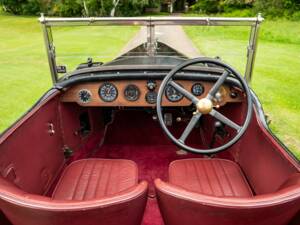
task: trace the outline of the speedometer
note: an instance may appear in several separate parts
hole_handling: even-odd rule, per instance
[[[173,87],[169,85],[168,85],[166,89],[165,94],[168,100],[172,102],[176,102],[180,101],[183,97],[184,96]]]
[[[106,102],[110,102],[114,101],[117,97],[118,95],[118,91],[116,87],[111,83],[103,83],[105,84],[101,85],[98,92],[101,99]]]

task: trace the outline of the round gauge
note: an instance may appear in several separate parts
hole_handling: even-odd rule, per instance
[[[156,104],[157,97],[157,93],[154,91],[151,91],[147,92],[147,93],[145,97],[147,103],[152,104]]]
[[[200,96],[204,93],[204,89],[203,85],[199,83],[195,83],[192,87],[192,93],[196,96]]]
[[[90,91],[86,89],[83,89],[78,92],[79,101],[82,103],[87,103],[91,101],[91,99],[92,95]]]
[[[176,102],[180,101],[183,97],[184,96],[173,87],[169,85],[166,88],[165,94],[168,100],[172,102]]]
[[[124,93],[125,98],[129,101],[134,101],[138,100],[138,99],[140,95],[140,91],[136,85],[133,85],[131,84],[129,85],[125,88]]]
[[[98,92],[101,99],[106,102],[110,102],[114,101],[117,97],[118,95],[118,91],[116,87],[111,83],[105,83],[100,87]]]

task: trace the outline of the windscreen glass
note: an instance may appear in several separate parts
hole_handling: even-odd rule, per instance
[[[149,55],[187,58],[195,58],[200,56],[217,57],[228,63],[239,70],[244,75],[247,59],[247,49],[250,31],[250,27],[194,26],[176,26],[155,26],[151,32],[146,26],[83,26],[61,27],[52,27],[52,33],[55,46],[57,66],[66,66],[67,72],[71,72],[82,65],[94,63],[93,65],[97,66],[117,58],[148,57]],[[144,59],[137,62],[143,62],[148,63]]]

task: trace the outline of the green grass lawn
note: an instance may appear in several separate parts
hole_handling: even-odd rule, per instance
[[[263,105],[265,111],[271,120],[271,128],[277,135],[295,154],[300,160],[300,118],[299,114],[300,110],[300,22],[282,21],[265,21],[261,28],[258,51],[252,83],[252,87],[259,97]],[[246,55],[246,48],[248,40],[249,28],[233,27],[184,27],[187,33],[199,49],[202,54],[213,57],[218,56],[244,73],[245,69]]]
[[[50,88],[52,84],[45,50],[41,28],[36,17],[21,17],[6,15],[0,12],[0,90],[0,133],[30,108],[43,93]],[[59,28],[59,30],[53,32],[58,57],[58,61],[68,65],[69,71],[80,63],[86,61],[87,57],[92,56],[97,60],[106,61],[113,59],[136,32],[139,28],[135,27],[77,27],[72,29],[68,28]]]

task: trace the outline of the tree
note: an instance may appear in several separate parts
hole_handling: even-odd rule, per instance
[[[266,15],[272,17],[279,17],[284,16],[288,17],[290,16],[298,10],[300,10],[300,1],[298,0],[256,0],[254,4],[254,8],[256,12],[260,12],[264,15]]]
[[[0,3],[5,11],[15,14],[25,14],[36,15],[42,12],[47,15],[64,16],[135,16],[143,14],[144,7],[148,4],[150,0],[0,0]],[[151,0],[154,1],[160,1],[158,0]]]
[[[143,12],[145,6],[149,4],[149,0],[112,0],[113,2],[113,7],[111,12],[111,16],[116,16],[114,15],[123,16],[134,16],[141,15]]]
[[[4,11],[12,13],[17,15],[22,14],[22,11],[23,5],[27,3],[27,1],[25,0],[0,0],[0,4],[1,4],[4,10]]]
[[[220,0],[198,0],[198,2],[194,5],[192,6],[192,10],[194,11],[206,13],[215,13],[219,12],[220,8]]]
[[[115,16],[115,12],[118,5],[120,1],[121,0],[113,0],[113,7],[111,11],[110,16],[113,17]]]

